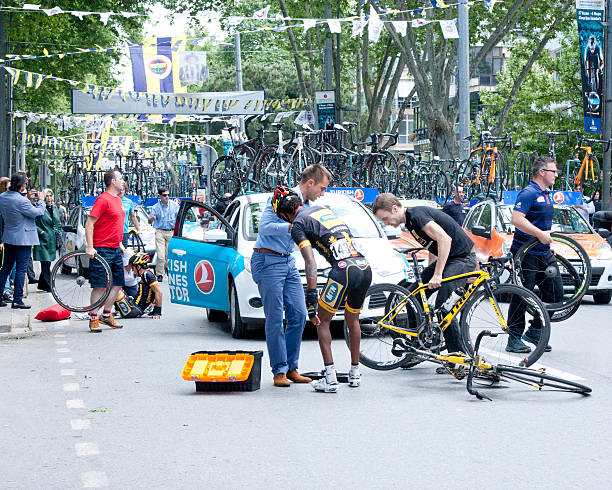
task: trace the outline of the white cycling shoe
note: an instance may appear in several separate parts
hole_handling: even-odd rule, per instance
[[[356,368],[351,367],[348,378],[348,383],[349,387],[359,387],[361,382],[361,374],[359,369],[354,369]]]
[[[337,379],[335,368],[334,369],[332,365],[331,369],[327,366],[323,372],[324,376],[320,379],[310,382],[315,391],[329,393],[337,393],[339,385]]]

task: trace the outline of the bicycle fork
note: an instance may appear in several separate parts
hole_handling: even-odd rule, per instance
[[[467,378],[466,387],[467,390],[470,395],[476,396],[477,399],[481,400],[485,400],[492,401],[492,399],[476,390],[472,387],[475,370],[479,367],[482,361],[478,354],[479,349],[482,338],[486,336],[491,337],[496,337],[500,334],[494,333],[488,330],[482,330],[478,335],[475,344],[474,349],[474,353],[471,360],[470,367]]]

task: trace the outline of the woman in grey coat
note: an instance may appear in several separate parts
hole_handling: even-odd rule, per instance
[[[57,236],[61,236],[62,231],[60,213],[58,208],[54,204],[54,197],[52,189],[45,189],[43,192],[45,196],[45,211],[43,215],[36,218],[36,224],[39,241],[39,245],[35,246],[33,252],[33,259],[41,262],[41,271],[37,288],[44,291],[51,292],[51,263],[56,259],[57,249]]]

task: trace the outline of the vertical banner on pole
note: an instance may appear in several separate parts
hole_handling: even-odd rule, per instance
[[[318,129],[333,129],[335,122],[335,93],[332,89],[331,91],[319,91],[315,92],[315,98],[317,114]]]
[[[604,44],[604,30],[602,24],[604,20],[605,8],[603,0],[576,0],[577,18],[579,38],[580,59],[582,86],[582,93],[584,117],[584,130],[588,133],[601,133],[601,120],[603,84]]]

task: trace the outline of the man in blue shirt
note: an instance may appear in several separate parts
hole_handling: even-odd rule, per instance
[[[259,222],[258,235],[251,261],[251,268],[253,279],[258,286],[264,309],[266,340],[275,386],[282,387],[290,387],[289,380],[299,383],[309,383],[311,379],[300,375],[297,369],[302,336],[306,318],[305,300],[302,282],[293,255],[294,243],[290,233],[292,225],[276,216],[269,199]],[[323,195],[331,177],[329,171],[319,164],[309,165],[303,172],[299,185],[294,189],[306,205]],[[285,312],[287,324],[285,330],[283,326],[283,308]]]
[[[173,232],[179,208],[177,203],[169,200],[169,190],[166,188],[159,188],[158,193],[160,199],[152,208],[149,222],[155,229],[156,257],[156,264],[155,269],[158,281],[161,282],[166,271],[167,251],[170,240],[173,236]]]
[[[563,295],[563,287],[556,260],[549,246],[552,242],[551,229],[554,210],[549,188],[554,184],[558,174],[556,161],[551,157],[541,156],[534,162],[532,173],[533,177],[528,186],[518,194],[511,221],[515,228],[511,251],[514,256],[523,245],[535,236],[540,242],[531,252],[527,254],[520,264],[522,284],[526,288],[533,291],[537,285],[540,295],[545,302],[557,302]],[[505,351],[517,353],[529,353],[532,349],[521,340],[538,345],[541,326],[534,320],[525,333],[525,304],[514,295],[508,308],[511,313],[508,320],[509,340]],[[558,273],[551,277],[545,273],[549,266],[553,266]],[[551,348],[547,346],[545,351],[549,352]]]
[[[139,221],[135,212],[134,202],[130,198],[126,197],[127,191],[127,183],[124,182],[123,188],[119,195],[122,200],[122,207],[125,213],[123,236],[122,242],[125,248],[128,244],[129,224],[129,220],[131,219],[137,233],[140,233],[140,228]]]

